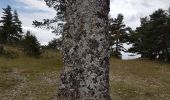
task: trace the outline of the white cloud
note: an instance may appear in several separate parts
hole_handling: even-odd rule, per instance
[[[40,9],[41,10],[50,12],[55,13],[54,9],[53,11],[51,7],[50,9],[43,0],[16,0],[14,1],[20,2],[26,5],[30,8],[33,9]]]
[[[110,15],[114,18],[118,17],[117,16],[117,14],[121,13],[123,14],[125,19],[124,20],[125,24],[128,26],[132,27],[133,29],[140,25],[140,18],[143,17],[147,16],[151,14],[156,10],[160,8],[165,9],[167,9],[170,5],[170,0],[111,0],[110,9]],[[141,55],[130,53],[128,53],[122,52],[122,58],[123,60],[132,59],[140,58],[141,56]],[[128,49],[128,48],[132,46],[130,45],[126,45],[125,43],[124,47]]]
[[[27,6],[20,5],[17,7],[19,12],[20,17],[23,22],[23,25],[26,26],[30,26],[32,25],[32,21],[36,20],[41,21],[43,19],[49,18],[49,19],[54,17],[56,15],[56,11],[52,8],[49,8],[43,0],[16,0],[14,1],[19,2],[24,4]],[[22,10],[24,6],[25,10],[23,11],[24,10]],[[27,10],[29,11],[24,11],[26,10]]]
[[[111,16],[115,18],[117,15],[117,14],[121,13],[124,15],[125,19],[125,24],[131,27],[135,28],[135,27],[140,25],[140,17],[148,16],[148,15],[159,8],[167,9],[170,4],[170,0],[111,0],[111,7],[110,12]],[[47,43],[48,41],[54,37],[54,34],[51,33],[51,31],[44,31],[40,29],[37,29],[33,28],[32,23],[32,21],[36,20],[40,21],[45,18],[53,18],[57,12],[53,10],[54,9],[48,7],[43,0],[16,0],[15,1],[24,4],[22,5],[15,5],[19,13],[19,17],[23,23],[23,26],[24,30],[30,29],[31,30],[38,36],[39,41],[43,44]],[[22,10],[22,6],[23,7],[28,10],[31,10],[29,12]],[[34,12],[30,12],[31,11],[33,11]]]
[[[32,34],[36,36],[39,41],[40,41],[42,45],[46,45],[49,41],[55,38],[58,38],[60,36],[57,36],[50,31],[52,30],[45,30],[37,28],[24,26],[23,27],[24,32],[28,31],[27,30],[31,31]]]
[[[115,18],[117,15],[117,14],[121,13],[123,14],[125,18],[125,22],[127,25],[132,27],[135,28],[135,27],[140,25],[140,18],[143,17],[147,16],[159,8],[167,9],[170,5],[170,0],[111,0],[111,7],[110,12],[111,16]]]
[[[49,19],[54,17],[55,15],[55,13],[48,14],[48,13],[39,12],[37,13],[38,12],[32,13],[22,13],[22,11],[19,15],[19,17],[23,23],[24,26],[32,26],[33,21],[35,20],[42,21],[42,19]]]
[[[17,6],[17,8],[19,12],[19,17],[23,24],[23,29],[25,33],[28,29],[29,30],[36,36],[37,36],[37,37],[41,44],[45,45],[51,40],[54,38],[59,37],[57,36],[50,31],[52,30],[45,30],[37,28],[34,28],[32,25],[33,21],[35,20],[42,21],[42,19],[47,19],[45,18],[49,19],[52,18],[56,15],[56,11],[51,8],[48,7],[43,0],[16,0],[14,1],[19,2],[25,4],[24,9],[29,10],[27,11],[21,11],[23,7],[23,5],[19,6]],[[36,10],[35,13],[34,10],[35,10]],[[31,12],[29,11],[33,11],[33,12]]]

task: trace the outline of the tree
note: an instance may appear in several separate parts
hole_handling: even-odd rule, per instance
[[[62,51],[63,57],[64,67],[61,74],[61,79],[58,96],[58,100],[110,100],[109,91],[109,45],[108,23],[108,17],[110,0],[69,0],[71,1],[63,0],[45,0],[48,6],[52,6],[58,11],[62,13],[58,13],[64,16],[64,21],[67,23],[64,25],[63,40],[63,46]],[[59,1],[60,3],[56,2]]]
[[[111,52],[117,57],[118,57],[122,54],[119,52],[123,51],[127,51],[126,50],[123,46],[123,43],[127,42],[127,35],[128,37],[127,30],[130,29],[126,27],[123,21],[123,17],[124,18],[122,14],[118,14],[117,18],[113,19],[111,18],[109,22],[110,28],[110,29],[111,45],[113,49],[113,46],[115,46],[115,50]]]
[[[14,41],[18,41],[21,40],[23,32],[22,31],[22,22],[19,20],[17,11],[15,10],[14,9],[13,20],[13,34],[14,32],[13,37]]]
[[[33,25],[36,27],[41,28],[51,29],[54,31],[51,31],[57,35],[62,35],[63,33],[64,20],[65,20],[64,14],[66,6],[66,0],[44,0],[49,7],[53,7],[57,12],[56,16],[54,18],[50,19],[43,19],[43,22],[35,21],[37,20],[33,21]]]
[[[57,38],[59,39],[54,39],[49,42],[47,46],[48,49],[61,50],[62,46],[62,38]]]
[[[170,33],[169,27],[170,29],[168,22],[169,24],[168,19],[169,19],[168,14],[165,10],[159,9],[158,10],[152,13],[149,17],[141,18],[141,26],[137,28],[137,29],[135,33],[136,34],[132,34],[131,37],[135,37],[137,38],[133,40],[133,44],[134,42],[133,48],[129,49],[132,51],[138,52],[143,55],[141,56],[143,57],[147,57],[152,59],[156,59],[156,58],[162,61],[170,61],[169,57],[169,53],[168,49],[169,47]]]
[[[156,11],[151,15],[150,14],[151,21],[153,28],[155,28],[152,33],[156,34],[155,35],[153,44],[154,42],[155,46],[153,49],[157,50],[155,52],[159,55],[159,59],[162,61],[167,61],[168,59],[167,60],[168,54],[168,37],[170,36],[169,31],[166,30],[167,26],[167,15],[165,11],[161,9],[160,9]]]
[[[2,23],[2,26],[0,26],[2,31],[1,36],[0,34],[1,38],[1,42],[3,43],[6,43],[10,41],[12,39],[10,37],[13,32],[12,27],[13,22],[12,24],[12,17],[13,19],[11,11],[13,10],[11,8],[8,4],[7,8],[3,8],[3,12],[4,10],[3,14],[2,18],[1,16],[2,20],[0,20],[0,23]]]
[[[22,33],[21,23],[22,24],[18,17],[17,11],[15,9],[14,14],[13,16],[12,11],[12,10],[10,6],[8,4],[7,8],[3,8],[3,14],[2,18],[1,16],[2,20],[0,20],[0,23],[2,23],[2,27],[1,25],[0,27],[2,31],[0,36],[1,40],[1,43],[15,43],[19,41],[21,39],[23,31]]]
[[[3,53],[4,49],[3,45],[1,43],[0,45],[0,55]]]
[[[167,54],[169,63],[170,61],[170,6],[168,10],[168,14],[167,23],[165,29],[167,32],[167,34],[169,34],[167,37],[167,46],[168,56]]]
[[[148,27],[150,27],[149,18],[147,17],[143,17],[145,18],[141,18],[141,25],[140,27],[136,27],[138,28],[134,31],[132,31],[129,37],[129,43],[130,41],[133,45],[133,47],[128,50],[131,52],[136,52],[142,55],[142,57],[148,57],[149,54],[152,54],[148,51],[148,47],[149,48],[153,45],[147,41],[152,39],[150,39],[146,38],[150,36],[147,36],[148,30],[149,32]]]
[[[0,42],[1,46],[3,42],[3,35],[1,27],[0,28]]]
[[[27,31],[26,35],[25,36],[22,40],[21,42],[24,49],[23,48],[24,53],[30,56],[34,56],[37,57],[41,54],[40,49],[40,44],[37,39],[36,36],[32,35],[30,31]]]

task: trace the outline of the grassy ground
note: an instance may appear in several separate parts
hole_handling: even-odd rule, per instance
[[[0,57],[0,100],[52,100],[54,96],[55,98],[58,83],[59,69],[60,71],[62,65],[60,55],[61,54],[57,53],[45,52],[45,53],[41,59],[23,56],[21,56],[18,58],[14,59],[10,59],[2,57]]]
[[[15,59],[11,59],[0,57],[0,100],[53,100],[56,95],[59,76],[59,72],[62,65],[61,61],[61,57],[59,53],[46,52],[41,59],[33,58],[29,57],[21,56]],[[111,95],[113,100],[170,100],[170,64],[165,64],[157,62],[146,60],[141,60],[123,61],[113,58],[110,61],[110,83],[111,89],[110,87]]]
[[[111,91],[111,95],[113,100],[170,100],[170,64],[165,64],[148,60],[141,60],[123,61],[112,58],[110,61],[111,64],[110,69],[110,79]]]

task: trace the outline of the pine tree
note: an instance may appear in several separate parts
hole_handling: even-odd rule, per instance
[[[142,18],[141,21],[141,26],[137,28],[135,34],[131,34],[131,38],[132,36],[134,40],[133,41],[133,48],[129,49],[132,51],[138,52],[143,55],[141,56],[143,57],[147,57],[152,59],[156,59],[157,58],[162,61],[170,61],[169,56],[169,48],[170,32],[168,12],[167,14],[166,11],[162,9],[159,9],[154,12],[148,17]],[[135,40],[134,38],[135,36],[136,38]]]
[[[1,25],[0,27],[0,43],[2,46],[3,42],[3,35]]]
[[[15,43],[16,42],[18,41],[21,40],[23,32],[22,31],[22,22],[19,20],[17,11],[15,10],[14,9],[13,20],[13,27],[12,25],[13,29],[13,32],[12,37]]]
[[[170,61],[170,8],[169,6],[168,12],[167,23],[166,30],[168,35],[167,38],[167,44],[168,58],[169,63]]]
[[[123,43],[127,42],[127,31],[129,28],[125,26],[124,22],[123,21],[124,18],[122,14],[118,14],[117,18],[113,19],[111,17],[110,22],[110,31],[111,43],[112,49],[114,45],[115,46],[115,50],[112,50],[112,53],[117,57],[118,57],[122,54],[119,52],[123,51],[127,51],[126,50],[123,46]]]
[[[33,24],[35,27],[42,28],[51,29],[53,30],[51,31],[57,35],[61,35],[63,34],[63,30],[65,18],[64,15],[66,7],[66,3],[67,1],[65,0],[44,0],[49,7],[53,7],[55,11],[56,9],[57,13],[55,17],[51,19],[43,19],[43,21],[41,22],[35,20],[34,22],[33,20]],[[68,1],[70,2],[71,2],[73,1]]]
[[[2,20],[0,20],[0,23],[3,25],[1,26],[0,27],[2,31],[0,37],[1,35],[1,43],[5,43],[10,42],[11,38],[11,34],[13,33],[12,26],[13,25],[12,18],[13,18],[12,15],[11,11],[13,10],[11,8],[8,4],[7,8],[3,8],[3,14],[2,18],[1,16]]]
[[[152,54],[149,50],[150,47],[152,47],[151,40],[153,39],[148,39],[149,35],[148,33],[150,33],[148,27],[152,26],[151,25],[149,21],[149,18],[147,17],[143,17],[145,18],[141,18],[141,25],[140,27],[136,27],[138,28],[134,31],[132,31],[129,37],[130,41],[129,39],[129,42],[133,43],[133,47],[128,50],[131,52],[136,52],[142,55],[142,57],[149,57],[150,54]]]
[[[15,43],[19,40],[21,39],[22,35],[23,31],[22,33],[22,28],[21,24],[22,24],[18,17],[18,14],[16,10],[15,9],[14,14],[12,14],[12,10],[10,6],[8,4],[7,8],[3,8],[4,13],[3,11],[3,13],[2,20],[0,20],[0,23],[2,23],[2,27],[1,25],[0,27],[2,31],[0,35],[1,41],[3,43],[10,43],[14,44]]]
[[[64,0],[45,0],[48,6],[55,8],[60,14],[64,16],[64,21],[67,23],[64,25],[63,40],[63,46],[62,51],[63,57],[64,67],[61,74],[61,80],[58,93],[58,100],[110,100],[109,91],[109,50],[110,44],[109,46],[108,21],[108,16],[109,10],[110,0],[68,0],[70,1]],[[59,3],[56,1],[60,1]]]

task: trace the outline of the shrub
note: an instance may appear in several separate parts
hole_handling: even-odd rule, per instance
[[[36,37],[36,36],[33,35],[29,32],[31,31],[27,31],[26,35],[25,36],[21,41],[21,44],[23,48],[23,52],[27,55],[32,56],[36,56],[34,57],[40,56],[41,52],[40,48],[40,44]]]
[[[8,58],[13,58],[11,59],[19,57],[19,51],[18,50],[13,48],[9,46],[0,45],[0,56],[2,56]]]
[[[59,50],[61,50],[62,46],[62,38],[60,37],[61,38],[54,39],[49,42],[47,46],[48,49]]]
[[[17,51],[9,50],[4,50],[3,55],[7,58],[12,58],[12,59],[20,57],[19,56],[19,55]]]

